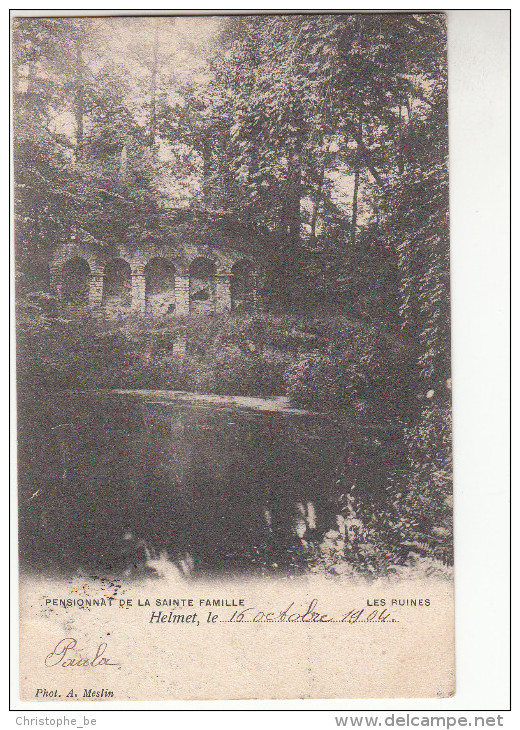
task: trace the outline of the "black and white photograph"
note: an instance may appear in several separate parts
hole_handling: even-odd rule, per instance
[[[337,678],[347,696],[450,696],[454,693],[452,461],[447,26],[444,12],[248,13],[232,15],[83,15],[16,15],[11,19],[17,389],[21,693],[25,701],[105,699],[212,699],[338,696],[338,685],[321,677],[326,650],[343,642],[360,648],[347,668],[389,649],[370,677]],[[126,665],[129,635],[148,630],[165,667],[182,642],[188,684],[163,671],[146,679]],[[298,652],[308,630],[319,637],[314,655],[300,654],[293,679],[284,684],[259,646],[270,641],[268,631],[285,633],[280,654]],[[233,651],[243,632],[256,654],[239,678],[210,679],[198,662],[206,651],[209,674],[222,659],[212,641]],[[70,680],[73,665],[89,679]]]

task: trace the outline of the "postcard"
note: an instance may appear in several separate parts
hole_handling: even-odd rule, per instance
[[[144,700],[448,697],[455,692],[454,645],[446,19],[442,13],[315,13],[302,14],[70,16],[37,15],[12,18],[12,81],[16,299],[21,700],[35,703]]]

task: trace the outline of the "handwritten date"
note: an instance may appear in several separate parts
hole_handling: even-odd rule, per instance
[[[322,608],[318,608],[318,599],[312,599],[308,605],[302,610],[297,610],[293,601],[288,607],[281,611],[264,612],[253,607],[248,607],[234,612],[228,621],[233,623],[250,622],[280,622],[303,623],[319,623],[338,622],[345,623],[396,622],[387,609],[369,611],[365,608],[349,610],[338,617],[334,617],[322,612]]]

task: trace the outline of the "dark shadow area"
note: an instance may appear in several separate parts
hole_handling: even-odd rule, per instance
[[[309,541],[333,524],[341,495],[333,485],[354,480],[365,485],[367,503],[384,504],[384,482],[390,461],[397,461],[390,442],[383,448],[374,436],[354,432],[347,438],[348,455],[345,451],[345,431],[325,416],[255,411],[237,407],[182,403],[155,403],[142,396],[64,394],[20,403],[20,555],[22,568],[40,572],[69,574],[79,570],[113,575],[146,573],[149,562],[165,551],[172,562],[189,560],[193,577],[245,573],[297,573],[305,570],[309,559]]]

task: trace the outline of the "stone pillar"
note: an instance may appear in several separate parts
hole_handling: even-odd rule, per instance
[[[131,302],[133,311],[140,314],[144,314],[146,310],[146,281],[144,273],[132,273],[131,282]]]
[[[189,276],[180,275],[182,276],[175,276],[175,313],[179,315],[188,315],[190,310],[189,293],[190,286],[189,281]]]
[[[94,308],[101,306],[102,302],[103,294],[103,274],[99,273],[94,273],[90,275],[89,292],[89,307]]]
[[[186,352],[187,339],[185,335],[180,334],[172,343],[172,354],[178,356],[185,356]]]
[[[231,310],[231,293],[230,288],[231,276],[227,274],[216,275],[216,283],[215,308],[217,312],[227,311]]]
[[[58,296],[61,300],[62,292],[62,287],[63,279],[61,269],[59,266],[49,266],[49,279],[50,291],[53,295]]]

